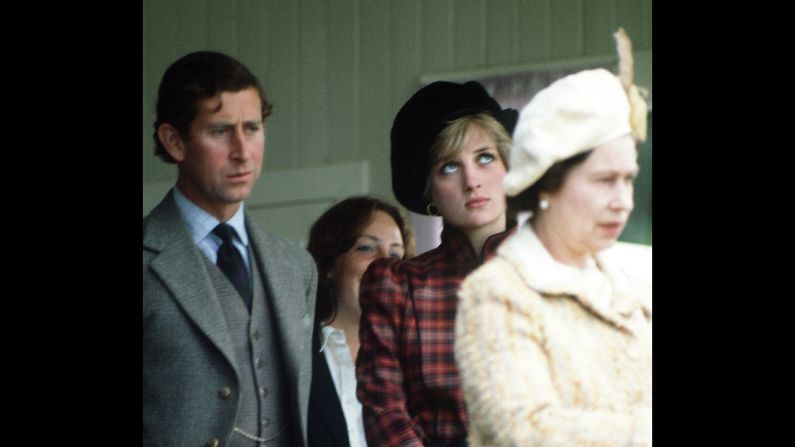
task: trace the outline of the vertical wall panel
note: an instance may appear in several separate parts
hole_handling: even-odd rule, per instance
[[[390,3],[391,14],[390,15],[391,27],[390,52],[391,56],[389,73],[390,79],[390,93],[389,114],[393,117],[397,110],[405,101],[404,95],[406,91],[416,91],[418,75],[422,71],[421,58],[422,50],[421,5],[413,0],[398,0]]]
[[[577,57],[582,55],[582,9],[581,0],[559,0],[554,2],[554,8],[552,8],[550,18],[552,59],[560,59],[570,57]]]
[[[583,4],[583,24],[584,54],[589,55],[598,55],[613,54],[615,50],[614,40],[612,35],[618,27],[615,24],[615,0],[585,0]]]
[[[644,21],[644,12],[642,3],[635,0],[617,0],[617,18],[618,26],[622,26],[633,41],[633,48],[639,49],[648,47],[643,30],[648,25],[644,25],[645,22],[650,24],[650,20]]]
[[[442,72],[450,69],[453,65],[453,35],[452,0],[422,1],[422,33],[423,39],[421,43],[422,49],[422,60],[423,72],[428,73]]]
[[[271,6],[268,21],[269,38],[267,44],[268,52],[275,62],[271,63],[269,69],[270,95],[274,104],[274,113],[269,119],[266,137],[266,150],[264,166],[265,170],[291,169],[300,163],[297,157],[298,139],[298,130],[303,126],[298,120],[299,87],[298,83],[299,71],[298,57],[299,53],[299,2],[281,1]]]
[[[298,97],[299,101],[299,122],[303,125],[298,130],[298,146],[295,150],[299,160],[305,165],[314,166],[322,163],[329,141],[327,129],[328,92],[327,33],[326,29],[327,17],[325,0],[313,0],[300,3],[300,44]]]
[[[168,23],[167,33],[172,34],[167,46],[173,49],[176,53],[174,60],[178,57],[193,51],[210,49],[208,39],[208,20],[215,20],[215,17],[208,17],[207,12],[207,1],[203,0],[177,0],[176,5],[177,11],[165,18]],[[174,61],[172,59],[169,64]]]
[[[381,195],[389,183],[387,167],[377,161],[383,160],[384,151],[388,151],[388,130],[391,126],[392,115],[385,105],[389,104],[390,89],[388,73],[390,56],[388,50],[391,46],[389,35],[389,0],[368,0],[360,2],[361,32],[360,41],[361,67],[360,88],[361,144],[360,153],[361,157],[370,160],[376,159],[374,164],[371,178],[377,195]]]
[[[361,116],[359,105],[359,78],[360,74],[359,43],[359,1],[333,1],[328,4],[328,62],[328,106],[327,110],[329,143],[324,156],[324,162],[346,161],[359,159],[359,137]]]
[[[237,44],[239,57],[259,79],[268,96],[270,92],[270,80],[268,74],[269,63],[271,59],[268,53],[269,32],[268,27],[268,2],[260,2],[256,0],[238,0],[238,15]]]
[[[483,0],[459,0],[454,2],[453,29],[454,68],[461,68],[482,67],[485,62],[485,8]]]
[[[641,22],[639,26],[641,30],[640,38],[639,42],[641,46],[637,48],[652,49],[652,5],[650,0],[641,3],[642,13]]]
[[[498,1],[487,1],[485,15],[486,21],[485,39],[486,45],[486,65],[492,66],[511,65],[516,63],[517,35],[516,37],[517,21],[517,5],[515,0],[502,0]]]
[[[238,54],[237,37],[238,26],[237,5],[236,1],[223,2],[215,1],[210,1],[207,3],[206,14],[207,35],[208,49],[223,52],[234,55]]]
[[[408,91],[412,92],[418,88],[418,76],[422,69],[421,59],[422,55],[422,32],[421,5],[413,0],[400,0],[391,2],[390,26],[391,32],[390,45],[390,100],[388,114],[391,120],[407,98],[403,96]]]
[[[551,53],[550,7],[549,0],[518,0],[517,35],[517,63],[527,63],[547,59]]]

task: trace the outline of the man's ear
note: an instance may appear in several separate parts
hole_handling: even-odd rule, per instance
[[[169,123],[162,123],[159,127],[157,132],[160,142],[171,157],[178,162],[184,161],[185,156],[185,144],[178,130],[174,126]]]

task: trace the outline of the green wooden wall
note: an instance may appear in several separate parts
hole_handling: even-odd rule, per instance
[[[622,25],[635,43],[637,82],[651,90],[651,0],[143,0],[143,183],[175,179],[175,168],[153,157],[152,126],[157,85],[167,65],[186,53],[202,49],[223,51],[237,57],[258,75],[275,106],[268,129],[265,172],[365,161],[369,163],[371,193],[392,200],[389,166],[389,131],[395,112],[419,86],[420,77],[436,73],[490,72],[584,58],[614,57],[613,31]]]

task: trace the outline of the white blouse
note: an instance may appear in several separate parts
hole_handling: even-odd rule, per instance
[[[351,447],[366,447],[367,445],[363,423],[362,406],[358,400],[356,394],[357,381],[355,371],[355,366],[346,341],[344,332],[331,326],[322,327],[323,342],[321,348],[327,362],[336,391],[342,407],[347,426],[348,439]]]

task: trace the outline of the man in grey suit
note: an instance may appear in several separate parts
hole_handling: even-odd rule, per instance
[[[260,173],[265,145],[265,120],[272,110],[257,79],[244,65],[229,56],[214,52],[195,52],[178,60],[167,69],[159,86],[154,138],[158,157],[178,166],[177,184],[143,221],[143,445],[148,446],[298,446],[306,444],[307,412],[311,378],[311,342],[317,274],[315,264],[307,252],[283,238],[258,227],[246,214],[243,201],[249,196]]]

